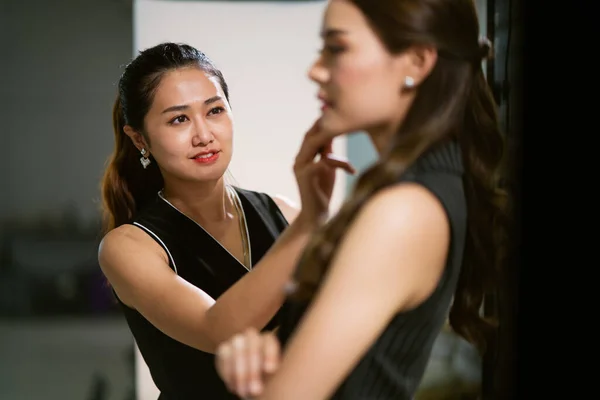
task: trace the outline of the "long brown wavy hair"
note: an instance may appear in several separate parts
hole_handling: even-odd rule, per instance
[[[505,235],[507,224],[507,196],[500,186],[501,171],[504,149],[504,138],[500,131],[496,105],[484,75],[481,62],[490,52],[490,43],[479,40],[479,24],[473,0],[349,0],[360,9],[389,51],[398,54],[415,45],[434,46],[438,52],[437,64],[420,86],[410,110],[387,150],[374,165],[361,175],[351,195],[333,219],[315,235],[305,251],[297,273],[297,289],[291,297],[303,301],[311,300],[318,289],[345,232],[361,208],[375,193],[389,185],[396,183],[409,166],[428,150],[449,139],[457,140],[462,150],[465,173],[463,178],[468,210],[468,225],[463,264],[450,313],[450,323],[453,330],[475,345],[483,353],[492,339],[496,326],[495,322],[482,317],[482,306],[485,295],[496,292],[501,277]]]
[[[125,125],[129,125],[149,142],[144,125],[144,119],[151,106],[156,89],[165,73],[180,68],[195,67],[217,78],[228,101],[229,97],[228,87],[222,74],[204,53],[186,44],[163,43],[143,51],[126,66],[118,84],[118,94],[114,105],[112,114],[115,143],[114,150],[109,159],[101,184],[104,234],[117,227],[128,222],[140,208],[150,200],[155,198],[158,192],[164,186],[163,177],[157,164],[153,159],[147,169],[143,169],[140,160],[141,154],[124,131]]]

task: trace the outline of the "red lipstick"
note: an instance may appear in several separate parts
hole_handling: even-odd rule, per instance
[[[219,157],[220,151],[211,151],[209,152],[204,152],[197,154],[194,158],[193,156],[193,161],[200,164],[211,164],[217,161]]]

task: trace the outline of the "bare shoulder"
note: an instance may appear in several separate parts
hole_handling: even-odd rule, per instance
[[[279,208],[290,225],[295,219],[300,211],[300,207],[290,199],[282,195],[276,194],[277,195],[271,196],[273,200]]]
[[[101,257],[112,256],[124,250],[136,250],[143,249],[150,250],[160,248],[149,236],[140,229],[132,225],[126,224],[112,230],[105,235],[100,243],[99,250],[99,256]],[[157,246],[152,246],[154,242]]]
[[[136,241],[143,240],[144,235],[145,236],[141,230],[135,226],[130,224],[125,224],[113,229],[106,234],[102,239],[102,243],[118,243],[122,240],[131,240]]]
[[[402,183],[381,190],[366,202],[351,225],[340,252],[344,254],[346,265],[363,260],[363,264],[369,265],[369,273],[379,277],[375,287],[384,288],[387,280],[394,283],[389,289],[395,296],[391,303],[398,305],[394,312],[411,309],[420,304],[431,295],[437,286],[445,267],[451,239],[450,223],[443,205],[433,193],[421,185],[412,183]]]
[[[433,193],[423,186],[415,183],[402,183],[383,189],[367,201],[360,213],[357,221],[362,229],[387,235],[402,236],[405,231],[414,233],[421,232],[430,234],[436,232],[441,235],[448,234],[449,224],[446,212],[440,201]]]
[[[100,266],[110,280],[110,276],[117,272],[128,270],[134,270],[134,265],[151,260],[163,261],[168,264],[168,258],[162,247],[147,234],[137,227],[133,225],[126,224],[116,228],[107,233],[102,240],[99,246],[98,255]]]

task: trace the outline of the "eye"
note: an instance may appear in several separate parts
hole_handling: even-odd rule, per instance
[[[170,125],[176,125],[181,124],[187,121],[188,120],[187,116],[183,115],[180,115],[171,120],[169,122]]]
[[[214,115],[219,114],[225,111],[225,108],[220,106],[212,108],[209,112],[208,115]]]
[[[343,52],[346,49],[342,46],[336,45],[330,45],[326,44],[320,49],[320,53],[326,55],[335,55]]]

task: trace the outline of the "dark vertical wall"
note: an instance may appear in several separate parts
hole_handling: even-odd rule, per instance
[[[36,218],[39,214],[72,212],[87,220],[97,217],[98,183],[106,156],[112,147],[111,106],[115,93],[115,83],[120,74],[120,66],[132,56],[132,6],[130,0],[58,0],[54,1],[26,0],[3,0],[0,6],[0,35],[2,42],[0,53],[0,170],[0,221],[10,218]]]
[[[520,233],[518,226],[519,219],[520,159],[523,115],[522,110],[522,87],[523,83],[522,66],[522,29],[523,23],[522,4],[520,0],[488,0],[488,36],[494,39],[495,51],[495,59],[488,67],[488,79],[494,90],[499,107],[501,122],[507,138],[507,156],[508,178],[506,184],[514,203],[517,207],[512,214],[513,225],[509,243],[508,255],[505,266],[506,275],[500,295],[503,299],[494,310],[487,311],[500,314],[501,324],[495,349],[486,359],[484,365],[484,399],[507,399],[516,397],[517,356],[516,351],[516,312],[518,304],[517,292],[518,288]]]

